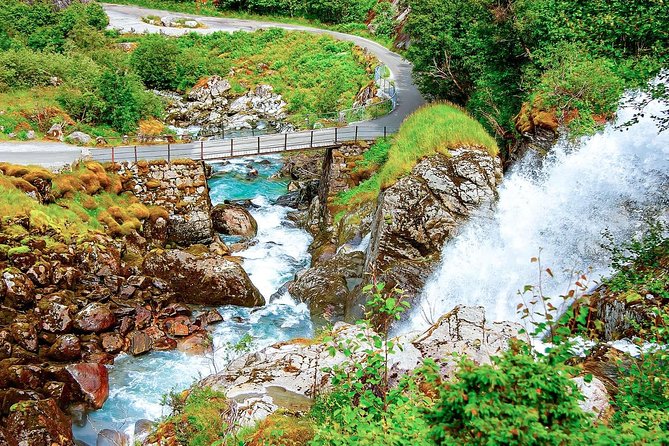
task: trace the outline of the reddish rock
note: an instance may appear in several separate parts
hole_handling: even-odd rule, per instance
[[[145,333],[138,331],[133,331],[126,337],[129,343],[128,350],[129,353],[135,356],[143,354],[151,350],[153,346],[153,340],[150,336]]]
[[[107,305],[98,303],[92,303],[87,306],[76,315],[75,320],[75,327],[80,330],[90,332],[98,333],[109,329],[115,324],[116,319],[113,313]]]
[[[166,336],[153,341],[153,349],[159,351],[163,351],[172,350],[176,349],[178,344],[176,340]]]
[[[71,395],[69,386],[64,383],[56,381],[50,381],[45,383],[42,390],[43,390],[44,395],[55,400],[60,405],[58,406],[64,407],[71,399]]]
[[[29,390],[39,390],[42,386],[44,375],[41,368],[33,365],[22,365],[16,365],[8,367],[8,372],[9,384],[13,387]]]
[[[152,315],[151,311],[141,306],[137,306],[135,310],[136,314],[135,316],[134,325],[137,329],[141,329],[146,328],[150,324],[152,319]]]
[[[91,363],[81,363],[69,365],[66,368],[87,402],[91,404],[96,409],[100,409],[108,397],[109,391],[108,373],[107,369],[104,365]]]
[[[81,343],[78,337],[72,334],[67,334],[65,335],[59,336],[49,350],[49,356],[53,359],[59,361],[71,361],[79,359],[82,354],[82,350]]]
[[[128,285],[123,285],[120,289],[118,293],[118,297],[122,300],[126,300],[132,298],[136,290],[136,288],[132,286]]]
[[[133,275],[128,278],[126,283],[131,286],[144,290],[148,289],[151,285],[151,280],[145,276]]]
[[[53,283],[63,288],[72,289],[77,283],[77,282],[81,277],[81,271],[73,267],[59,267],[53,270]]]
[[[12,255],[10,259],[13,265],[17,268],[23,272],[27,272],[37,261],[37,257],[31,252],[21,253]]]
[[[6,419],[5,434],[9,446],[74,446],[74,443],[70,420],[60,409],[52,398],[38,401],[24,401],[15,405],[13,410]]]
[[[181,339],[180,339],[177,346],[178,350],[188,354],[197,355],[202,355],[211,352],[213,347],[212,342],[207,332],[197,332],[189,336]]]
[[[37,262],[29,268],[26,274],[33,282],[35,284],[43,287],[51,284],[53,278],[53,274],[51,264],[47,262]]]
[[[173,291],[177,293],[184,302],[215,306],[220,305],[235,305],[248,307],[261,306],[265,304],[264,298],[250,280],[247,274],[240,265],[225,258],[209,255],[196,256],[187,252],[178,250],[153,250],[145,258],[143,266],[145,274],[157,277],[168,282]]]
[[[16,268],[9,268],[3,271],[0,280],[4,284],[3,288],[6,301],[6,305],[10,306],[17,309],[26,309],[33,305],[35,300],[34,285],[32,281],[24,274]]]
[[[116,333],[105,333],[101,335],[101,341],[102,347],[105,352],[114,354],[120,352],[124,346],[124,342],[123,338],[120,334]]]
[[[218,311],[214,309],[215,310],[210,310],[205,313],[203,320],[208,324],[215,324],[223,321],[223,317]]]
[[[40,316],[41,322],[41,329],[51,333],[62,333],[70,331],[73,326],[73,320],[69,307],[50,299],[43,299],[38,302],[37,311]]]
[[[134,327],[134,323],[132,318],[128,317],[124,317],[120,320],[120,324],[119,331],[122,335],[124,335],[130,332]]]
[[[190,319],[186,316],[177,316],[165,320],[164,325],[165,329],[169,335],[174,336],[178,336],[180,337],[189,335],[191,331],[190,326]]]
[[[10,325],[10,331],[14,340],[18,345],[31,352],[38,352],[38,337],[35,325],[27,322],[17,322]]]
[[[175,303],[170,304],[160,311],[159,317],[163,318],[168,317],[179,315],[191,316],[192,312],[190,309],[182,304]]]
[[[2,330],[4,331],[0,331],[0,360],[5,359],[11,357],[12,349],[12,345],[10,341],[13,338],[10,332]]]
[[[100,277],[109,276],[113,275],[118,276],[121,274],[121,257],[119,251],[110,246],[106,246],[93,242],[82,244],[77,253],[77,261],[83,270]]]

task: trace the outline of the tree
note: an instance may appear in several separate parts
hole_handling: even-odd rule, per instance
[[[181,50],[173,40],[159,35],[152,35],[145,38],[133,53],[130,60],[131,65],[134,70],[148,88],[157,89],[173,89],[177,87],[178,83],[178,68],[177,63],[178,59],[181,54]]]

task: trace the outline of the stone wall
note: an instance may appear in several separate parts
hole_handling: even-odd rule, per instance
[[[199,243],[210,244],[213,238],[213,229],[210,214],[212,209],[207,182],[206,168],[205,163],[185,160],[171,163],[164,161],[141,161],[136,164],[122,164],[119,171],[124,180],[124,188],[137,196],[144,204],[159,206],[168,211],[169,215],[167,231],[167,241],[181,245],[187,245]]]

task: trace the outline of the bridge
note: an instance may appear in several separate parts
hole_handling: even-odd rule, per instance
[[[336,148],[347,142],[370,141],[389,136],[398,130],[381,127],[351,126],[281,134],[275,134],[253,137],[242,137],[218,140],[200,141],[188,143],[136,146],[122,146],[105,149],[91,149],[90,156],[93,160],[101,162],[136,162],[140,160],[156,160],[161,159],[169,161],[180,159],[188,159],[213,162],[227,159],[254,156],[276,154],[293,151]]]

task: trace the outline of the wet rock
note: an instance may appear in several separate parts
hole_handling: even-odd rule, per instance
[[[519,336],[519,331],[522,327],[518,324],[509,322],[491,322],[486,320],[484,307],[474,307],[456,306],[452,311],[444,315],[422,335],[412,343],[425,357],[434,359],[441,370],[442,377],[451,378],[459,363],[459,359],[453,357],[450,353],[457,352],[465,355],[476,364],[490,364],[490,358],[507,349],[509,341]]]
[[[288,291],[295,298],[308,303],[313,317],[318,321],[336,321],[344,316],[347,303],[347,299],[350,292],[349,284],[354,283],[357,278],[357,284],[362,279],[364,270],[365,256],[363,252],[355,251],[350,253],[341,253],[330,259],[321,262],[297,277],[295,281],[289,285]]]
[[[17,253],[10,256],[10,260],[14,266],[24,273],[28,271],[35,263],[37,261],[37,257],[31,251],[26,253]]]
[[[49,350],[49,356],[53,359],[59,361],[71,361],[79,359],[82,354],[82,350],[81,343],[78,337],[72,334],[67,334],[65,335],[59,336]]]
[[[242,206],[230,204],[219,204],[213,208],[211,214],[214,230],[222,234],[240,236],[248,238],[254,238],[257,234],[257,222],[249,212]]]
[[[100,409],[108,397],[109,393],[108,369],[102,364],[90,363],[69,364],[66,368],[85,400],[96,409]]]
[[[124,342],[123,338],[120,334],[116,333],[103,333],[101,336],[101,344],[104,351],[108,353],[115,354],[121,351],[124,346]]]
[[[205,332],[197,332],[184,338],[179,339],[178,342],[177,349],[182,352],[193,355],[203,355],[212,351],[213,346],[209,335]]]
[[[196,256],[180,250],[153,250],[145,258],[143,268],[145,274],[157,277],[168,282],[172,290],[177,293],[181,300],[187,303],[191,303],[215,306],[224,305],[236,305],[249,307],[264,305],[264,299],[241,266],[236,263],[224,258],[208,255]],[[192,286],[197,283],[197,287]]]
[[[153,347],[153,339],[148,335],[140,331],[134,331],[129,333],[127,337],[129,343],[128,352],[134,356],[140,355],[150,351]]]
[[[10,325],[10,331],[15,342],[17,344],[23,348],[31,352],[37,352],[38,348],[38,336],[35,324],[26,322],[17,322]]]
[[[143,276],[134,275],[127,278],[127,284],[134,287],[143,290],[145,290],[152,286],[152,283],[149,277]]]
[[[164,325],[165,329],[170,336],[181,337],[189,335],[191,331],[190,326],[190,319],[186,316],[177,316],[169,318],[164,321]]]
[[[127,434],[115,430],[107,429],[102,429],[98,434],[96,441],[96,446],[129,446],[130,440]]]
[[[44,374],[42,368],[32,365],[19,364],[8,367],[8,376],[10,385],[17,388],[29,390],[38,390],[41,388],[44,381]]]
[[[69,307],[49,298],[45,298],[38,302],[37,309],[41,322],[41,329],[51,333],[61,333],[68,332],[73,326],[73,319]]]
[[[0,291],[4,290],[5,304],[17,309],[26,309],[30,307],[34,304],[35,298],[34,285],[30,278],[19,270],[15,268],[8,268],[3,271],[0,280],[4,284],[0,286]]]
[[[107,304],[93,303],[87,306],[78,313],[75,318],[75,327],[80,330],[88,332],[98,333],[109,329],[116,323],[116,319],[114,315]]]
[[[91,274],[101,277],[113,275],[118,276],[121,274],[121,257],[119,251],[110,246],[105,246],[94,242],[90,242],[81,245],[77,251],[77,261],[81,270],[85,271]]]
[[[294,190],[278,198],[275,203],[276,205],[288,207],[295,209],[306,209],[316,196],[318,196],[318,192],[320,181],[318,180],[311,180],[309,181],[293,182],[288,186],[292,186]]]
[[[6,419],[5,428],[5,436],[13,442],[12,446],[74,446],[74,443],[70,420],[60,409],[52,398],[38,401],[24,401],[18,404]]]
[[[26,274],[31,280],[34,284],[40,286],[44,287],[51,284],[53,276],[52,272],[52,268],[50,264],[46,262],[37,262],[29,268]]]

